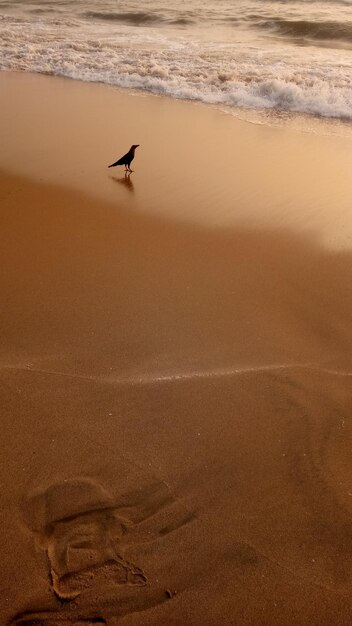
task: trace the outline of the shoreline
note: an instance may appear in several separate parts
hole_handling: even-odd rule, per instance
[[[216,229],[259,226],[270,230],[288,227],[298,233],[303,232],[315,233],[331,248],[349,247],[352,237],[352,221],[350,217],[349,157],[352,143],[352,138],[303,134],[294,130],[249,124],[203,105],[164,98],[134,95],[98,84],[93,84],[33,74],[20,74],[1,72],[0,76],[2,116],[0,127],[6,148],[0,156],[0,167],[36,180],[66,186],[104,201],[131,204],[140,212]],[[125,181],[122,170],[107,170],[107,166],[132,143],[141,143],[134,162],[135,174]],[[20,106],[24,90],[29,99],[27,107]],[[218,210],[214,212],[211,197],[217,197]],[[182,187],[193,190],[191,194],[182,194]],[[174,129],[175,119],[181,131]],[[316,164],[320,167],[318,182]],[[334,205],[334,215],[332,220],[332,201]]]
[[[69,76],[30,71],[0,69],[0,74],[7,74],[41,76],[45,78],[76,82],[94,86],[101,86],[112,90],[118,94],[124,94],[134,97],[163,99],[184,104],[200,106],[232,117],[236,120],[245,124],[264,126],[274,129],[283,130],[287,129],[292,132],[300,132],[310,134],[316,134],[330,137],[331,136],[343,139],[352,138],[352,120],[348,118],[338,118],[306,113],[278,108],[265,109],[234,106],[218,103],[205,102],[198,99],[177,97],[170,94],[157,93],[141,88],[125,87],[99,81],[93,81],[75,78]]]

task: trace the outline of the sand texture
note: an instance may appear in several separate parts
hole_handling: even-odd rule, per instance
[[[351,416],[352,366],[352,259],[348,207],[351,203],[346,177],[350,140],[247,125],[205,107],[122,94],[106,88],[52,79],[1,74],[3,116],[0,124],[6,141],[0,176],[1,225],[0,392],[1,420],[0,455],[0,623],[9,626],[81,626],[97,624],[136,626],[346,626],[352,623],[352,429]],[[239,141],[227,143],[223,176],[217,161],[209,165],[202,149],[192,171],[184,166],[179,135],[184,127],[183,145],[191,151],[200,135],[211,146],[232,133]],[[134,142],[141,144],[130,176],[106,169],[109,163]],[[114,106],[118,120],[92,128],[99,101],[100,112]],[[242,176],[236,177],[232,151],[242,145]],[[147,142],[151,128],[165,150],[160,154]],[[174,120],[169,132],[170,163],[166,162],[165,126]],[[255,160],[267,144],[273,161]],[[280,150],[282,175],[274,189]],[[19,117],[19,92],[28,106]],[[70,115],[59,106],[59,99],[71,103]],[[96,153],[85,145],[100,138]]]

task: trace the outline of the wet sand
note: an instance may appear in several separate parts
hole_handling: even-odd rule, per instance
[[[248,161],[243,157],[243,169],[257,165],[252,156],[270,141],[274,155],[285,142],[281,171],[286,182],[278,182],[283,204],[279,222],[275,204],[255,220],[255,196],[248,177],[234,185],[230,174],[210,180],[203,153],[193,172],[180,174],[179,134],[183,122],[190,120],[183,144],[193,149],[192,124],[211,146],[233,127],[230,119],[209,109],[155,98],[140,98],[99,87],[48,78],[2,75],[0,81],[13,83],[1,100],[8,104],[1,123],[7,140],[1,159],[1,333],[0,376],[2,429],[1,448],[0,621],[5,624],[47,625],[101,623],[139,625],[348,625],[352,620],[352,550],[351,371],[352,254],[349,242],[347,167],[348,140],[248,127]],[[108,134],[90,158],[78,141],[87,142],[96,107],[90,102],[79,117],[78,106],[89,93],[101,109],[114,103],[124,121],[122,145],[143,140],[127,137],[142,108],[144,126],[163,137],[161,113],[176,120],[169,137],[172,168],[147,144],[135,158],[135,173],[128,179],[117,172],[118,185],[101,166],[103,151],[107,164],[120,154],[106,155]],[[34,106],[22,114],[37,120],[31,129],[11,111],[11,97],[21,89],[26,102],[47,92],[46,115],[41,122]],[[72,137],[60,120],[47,127],[59,94],[73,105],[69,123],[78,135]],[[343,238],[335,230],[328,247],[329,226],[340,219],[345,225]],[[337,178],[336,202],[327,207],[333,196],[333,179],[326,176],[330,165]],[[247,126],[233,120],[239,141],[245,142]],[[275,179],[275,159],[265,164],[269,182]],[[311,185],[305,204],[296,204],[310,177]],[[231,215],[231,196],[234,214],[250,206],[251,219]],[[152,166],[160,168],[158,182],[148,179]],[[316,209],[320,201],[324,218],[319,232]],[[74,174],[72,162],[80,158],[83,174]],[[264,164],[257,184],[264,190]],[[57,147],[55,168],[48,162]],[[146,159],[144,151],[153,150],[154,159]],[[317,159],[302,163],[303,153]],[[272,191],[279,208],[279,188]],[[125,105],[137,116],[129,120]],[[184,215],[194,205],[192,220]],[[295,218],[286,209],[291,201]],[[199,219],[203,205],[207,219]],[[47,150],[48,132],[53,152]]]

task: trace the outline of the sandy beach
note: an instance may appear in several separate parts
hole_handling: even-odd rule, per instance
[[[45,626],[97,624],[141,626],[309,626],[346,626],[352,622],[352,475],[351,446],[352,298],[351,137],[330,135],[328,123],[321,123],[321,133],[249,124],[209,107],[50,77],[0,72],[0,134],[1,261],[0,358],[1,452],[0,623]],[[133,143],[140,143],[130,176],[106,168]]]

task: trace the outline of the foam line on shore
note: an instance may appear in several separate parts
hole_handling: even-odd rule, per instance
[[[308,364],[298,363],[291,364],[278,364],[218,370],[214,371],[198,371],[149,376],[145,375],[115,378],[108,376],[93,376],[81,374],[74,374],[57,370],[45,369],[17,366],[3,366],[1,370],[9,370],[53,376],[60,376],[73,379],[121,385],[143,385],[184,381],[190,381],[200,379],[214,379],[229,378],[249,374],[253,374],[286,370],[295,370],[312,371],[333,376],[348,377],[352,376],[352,372],[348,371],[340,371]]]

